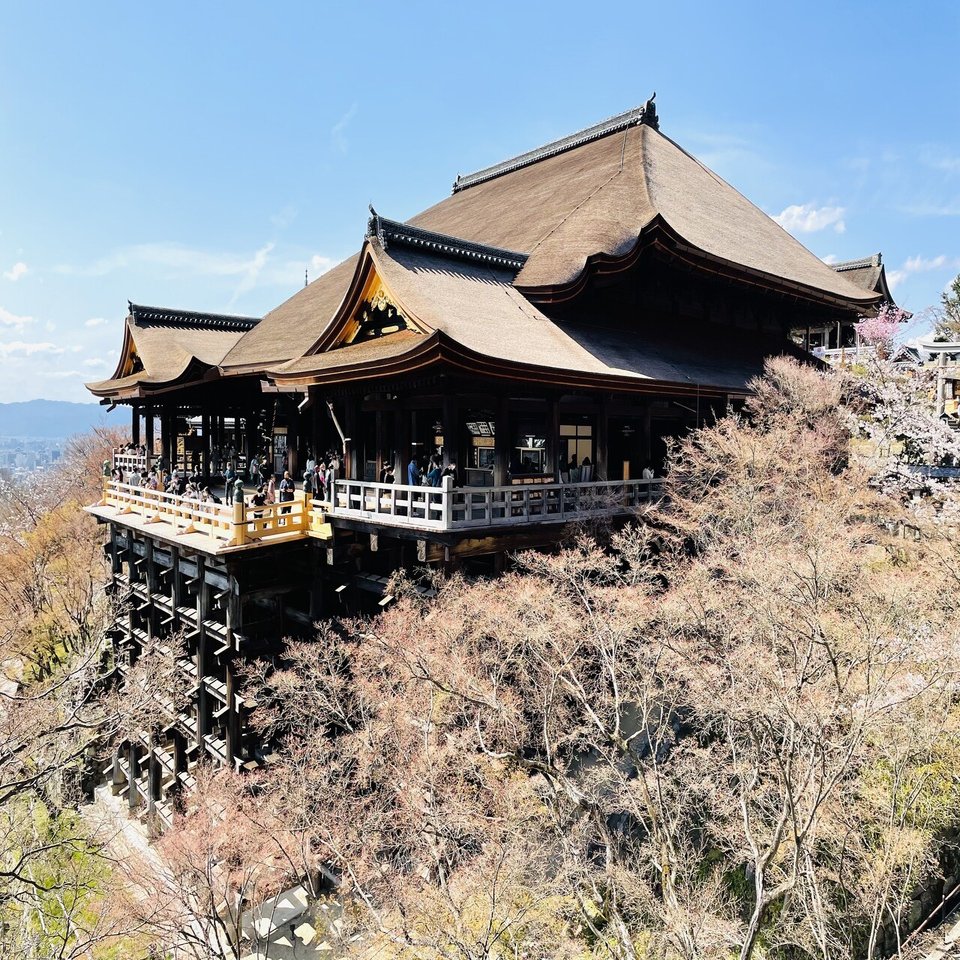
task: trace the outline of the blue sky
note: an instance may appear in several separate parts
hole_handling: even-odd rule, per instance
[[[89,398],[81,384],[112,373],[127,301],[260,316],[302,287],[305,267],[312,278],[359,247],[370,201],[386,216],[403,220],[446,195],[454,178],[642,103],[655,88],[662,130],[713,168],[822,257],[848,259],[882,250],[898,301],[916,312],[932,303],[960,269],[960,3],[605,3],[276,3],[26,3],[0,0],[0,401]]]

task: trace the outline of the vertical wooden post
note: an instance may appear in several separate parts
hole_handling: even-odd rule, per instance
[[[138,404],[133,404],[131,408],[131,438],[132,442],[135,446],[139,446],[140,442],[140,413]]]
[[[559,480],[559,473],[563,467],[559,460],[560,426],[559,397],[551,394],[547,401],[546,436],[546,471],[553,474],[554,481]]]
[[[453,462],[457,463],[459,476],[462,477],[465,465],[461,460],[460,442],[462,429],[459,402],[456,396],[449,392],[443,397],[443,409],[442,414],[444,445],[444,465],[446,466]]]
[[[498,399],[495,426],[495,453],[494,486],[504,486],[510,482],[509,475],[510,459],[512,443],[512,421],[508,396],[502,396]]]
[[[608,456],[609,444],[609,427],[608,400],[606,396],[602,396],[599,401],[597,409],[597,434],[594,452],[595,459],[594,474],[594,481],[601,478],[609,479],[609,460]]]
[[[383,448],[383,415],[381,410],[377,409],[375,412],[375,443],[376,473],[374,480],[379,482],[381,476],[383,471],[385,462]]]
[[[227,703],[227,708],[225,728],[226,755],[227,763],[233,766],[235,758],[239,758],[240,754],[239,731],[239,718],[236,706],[236,685],[232,662],[227,654],[224,658],[225,687]]]
[[[208,642],[205,622],[209,614],[209,589],[205,579],[204,559],[198,555],[197,562],[197,627],[199,632],[196,657],[197,679],[199,686],[197,698],[197,737],[201,752],[204,748],[204,737],[210,733],[210,711],[209,696],[205,688],[204,679],[209,667]]]
[[[205,412],[201,414],[201,430],[202,436],[201,440],[200,473],[205,480],[210,476],[212,444],[211,429],[211,419],[209,413]]]
[[[151,463],[155,455],[154,442],[154,431],[155,427],[154,420],[154,408],[150,405],[145,406],[145,443],[148,461],[148,465]]]
[[[137,746],[132,740],[128,744],[127,756],[128,768],[127,774],[128,792],[128,803],[129,809],[133,810],[138,806],[139,800],[139,788],[137,782]]]
[[[292,479],[296,480],[299,463],[298,449],[300,441],[300,413],[294,405],[288,417],[287,452],[287,467]]]

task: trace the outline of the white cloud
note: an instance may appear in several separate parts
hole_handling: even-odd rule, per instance
[[[811,204],[791,205],[784,209],[780,214],[773,217],[774,221],[790,232],[799,233],[807,233],[816,232],[831,226],[838,235],[844,233],[846,228],[844,218],[845,208],[838,206],[827,206],[818,208]]]
[[[310,271],[316,275],[319,275],[329,270],[333,265],[333,259],[320,255],[312,255],[310,262]]]
[[[353,103],[348,110],[337,122],[331,129],[331,136],[334,143],[339,150],[343,153],[347,153],[348,149],[348,143],[345,133],[346,128],[355,116],[358,109],[358,103]]]
[[[891,291],[895,290],[903,281],[907,275],[905,271],[901,270],[891,270],[886,272],[887,281]]]
[[[106,358],[96,357],[98,358],[89,358],[82,361],[84,366],[93,368],[107,366],[109,362]]]
[[[833,254],[829,254],[821,259],[828,265],[832,265],[840,262],[839,257]]]
[[[104,325],[108,322],[106,318],[102,317],[93,317],[85,321],[84,326],[88,328],[92,328]]]
[[[903,266],[904,271],[908,273],[924,272],[941,269],[948,266],[954,267],[958,265],[958,258],[950,258],[942,254],[931,258],[925,258],[921,256],[910,257],[905,262]]]
[[[23,261],[17,261],[8,271],[4,271],[3,275],[8,281],[15,282],[21,277],[25,275],[28,271],[28,267]]]
[[[251,255],[203,251],[172,243],[147,243],[121,248],[106,256],[85,265],[64,264],[56,268],[58,273],[78,276],[97,277],[137,266],[168,269],[172,276],[210,276],[231,277],[244,276],[250,272],[264,255],[262,248]]]
[[[274,242],[269,242],[256,251],[253,257],[245,266],[242,277],[233,294],[230,303],[234,303],[242,294],[247,292],[255,286],[258,278],[267,262],[269,255],[275,246]]]
[[[951,274],[960,269],[960,257],[952,257],[942,254],[931,257],[924,257],[919,255],[907,258],[899,269],[887,270],[888,283],[892,290],[913,274],[942,270],[950,270]]]
[[[16,329],[21,329],[26,325],[34,322],[34,318],[29,316],[22,316],[16,315],[0,307],[0,326],[12,327]]]
[[[19,355],[30,356],[36,354],[45,354],[56,355],[64,353],[64,348],[50,342],[34,342],[13,341],[4,343],[0,341],[0,356],[5,357],[12,355]]]

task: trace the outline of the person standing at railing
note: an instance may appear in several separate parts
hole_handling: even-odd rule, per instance
[[[441,476],[440,484],[442,487],[444,479],[448,477],[452,478],[451,485],[454,486],[458,486],[457,473],[457,465],[455,461],[451,460],[449,464],[443,469]]]
[[[266,503],[269,505],[276,503],[277,499],[276,492],[276,484],[275,477],[271,475],[266,484]]]
[[[422,474],[420,466],[414,453],[411,457],[407,467],[407,477],[408,485],[413,486],[419,485]]]
[[[438,459],[432,459],[430,469],[426,475],[425,484],[434,487],[439,487],[441,482],[442,472],[442,468]]]
[[[288,470],[284,472],[283,477],[280,483],[279,490],[279,499],[281,503],[288,503],[293,501],[295,497],[295,485]],[[282,507],[280,512],[283,514],[289,514],[292,509],[288,506]]]
[[[232,505],[234,498],[234,485],[237,478],[236,472],[232,461],[227,463],[225,474],[225,500],[227,505]]]
[[[266,495],[261,484],[250,498],[250,505],[253,509],[253,516],[254,520],[259,520],[263,517],[263,512],[262,508],[266,505]]]

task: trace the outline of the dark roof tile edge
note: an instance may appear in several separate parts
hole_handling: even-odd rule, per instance
[[[516,271],[521,270],[529,257],[525,254],[494,247],[426,230],[382,217],[371,207],[366,237],[376,237],[385,250],[390,242],[407,246],[426,249],[439,254],[473,263],[483,263]]]
[[[882,257],[881,253],[877,253],[865,258],[834,263],[830,264],[831,268],[837,272],[841,272],[877,267],[882,265]]]
[[[128,301],[129,314],[136,323],[145,322],[166,326],[196,328],[237,332],[247,332],[259,323],[260,318],[234,315],[225,315],[142,305]]]
[[[574,148],[635,125],[645,123],[659,130],[659,120],[653,103],[656,93],[644,104],[560,139],[514,157],[464,176],[458,176],[452,188],[455,193]]]

